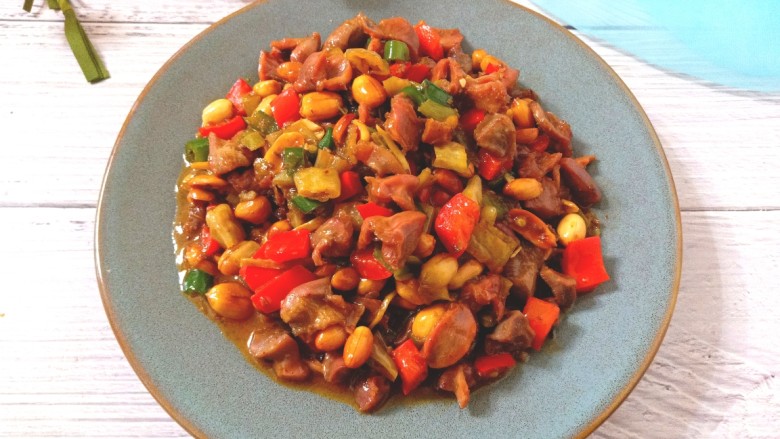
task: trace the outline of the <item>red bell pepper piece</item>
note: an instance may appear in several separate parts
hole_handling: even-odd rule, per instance
[[[437,31],[433,28],[429,26],[422,21],[415,26],[415,28],[419,41],[421,54],[426,55],[433,59],[434,61],[438,61],[443,58],[444,54],[443,48],[441,44],[440,37]]]
[[[247,95],[252,92],[252,88],[243,78],[239,78],[233,85],[225,97],[232,102],[237,113],[241,115],[246,115],[243,103],[243,97]]]
[[[344,201],[363,192],[363,188],[359,174],[353,171],[345,171],[340,174],[341,189],[341,193],[336,201]]]
[[[505,172],[511,168],[513,162],[511,158],[500,158],[490,154],[486,149],[481,149],[478,154],[479,163],[478,164],[478,173],[484,178],[489,181],[493,180],[502,173]]]
[[[472,108],[464,113],[461,117],[460,122],[463,129],[470,134],[474,134],[473,133],[477,125],[484,119],[486,115],[484,111],[476,108]]]
[[[429,75],[431,68],[423,64],[419,63],[410,66],[406,71],[406,79],[419,83],[423,82]]]
[[[304,229],[281,232],[273,235],[252,257],[273,260],[274,262],[281,263],[307,257],[311,254],[311,241],[310,239],[311,231]]]
[[[427,363],[411,339],[408,339],[395,349],[392,354],[393,360],[397,367],[402,380],[402,390],[404,395],[408,395],[413,390],[417,387],[426,379],[428,372]]]
[[[225,140],[229,140],[238,132],[246,128],[246,123],[241,115],[237,115],[232,118],[219,124],[202,127],[199,128],[199,132],[202,137],[208,137],[212,132],[221,139]]]
[[[398,77],[406,80],[406,73],[412,63],[408,62],[397,62],[390,65],[390,75]]]
[[[370,280],[381,280],[389,278],[393,274],[384,265],[375,258],[373,249],[371,246],[364,249],[355,251],[350,258],[353,266],[358,272],[361,277]]]
[[[477,202],[467,197],[462,193],[458,193],[451,198],[448,202],[443,205],[436,218],[434,227],[439,238],[447,250],[456,257],[462,256],[468,246],[474,228],[479,220],[480,214],[480,208]]]
[[[245,266],[240,268],[239,275],[251,290],[255,291],[282,273],[282,270],[273,268],[269,268],[253,266]]]
[[[560,312],[559,307],[554,303],[539,299],[535,297],[530,297],[526,303],[523,312],[528,320],[529,324],[534,331],[535,335],[532,345],[533,348],[539,352],[553,326],[558,319]]]
[[[516,363],[515,359],[508,353],[498,353],[500,354],[482,356],[476,359],[474,363],[474,366],[478,375],[483,378],[495,378],[499,375],[512,367],[514,367]]]
[[[497,64],[489,63],[485,70],[484,74],[491,74],[498,71],[499,70],[499,66],[495,65]]]
[[[358,211],[364,220],[373,216],[382,216],[387,217],[393,215],[393,211],[392,210],[372,202],[355,206]]]
[[[273,116],[277,123],[277,126],[281,129],[286,124],[300,119],[300,115],[299,111],[300,107],[300,98],[293,88],[289,88],[281,92],[270,104]]]
[[[218,252],[221,248],[220,244],[213,238],[208,227],[204,225],[201,232],[201,245],[204,256],[208,257],[212,256]]]
[[[537,137],[529,146],[533,151],[540,152],[546,151],[550,143],[550,139],[548,135],[544,133],[540,133]]]
[[[274,312],[279,310],[282,302],[292,289],[302,284],[315,280],[317,277],[301,265],[296,265],[267,282],[255,290],[255,294],[251,298],[253,304],[256,309],[266,314]]]
[[[604,265],[600,239],[598,235],[570,242],[564,251],[561,263],[563,273],[573,277],[576,281],[576,289],[578,293],[584,293],[589,292],[602,283],[610,279]]]

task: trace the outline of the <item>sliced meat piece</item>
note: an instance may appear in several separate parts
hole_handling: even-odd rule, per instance
[[[502,318],[504,314],[506,301],[511,283],[507,280],[502,281],[501,277],[496,274],[489,274],[468,281],[462,288],[460,292],[459,300],[468,306],[473,313],[477,313],[481,308],[487,305],[492,305],[494,316],[498,319]],[[508,285],[502,285],[505,281]]]
[[[413,151],[417,149],[420,141],[420,136],[422,125],[418,117],[412,101],[407,97],[401,93],[394,96],[391,100],[391,110],[386,115],[385,128],[393,139],[399,143],[404,152]]]
[[[224,175],[223,177],[233,188],[237,192],[250,191],[261,191],[264,189],[256,179],[255,176],[255,171],[252,167],[247,169],[236,169]]]
[[[273,363],[273,368],[277,377],[284,380],[298,382],[305,381],[309,376],[310,370],[306,364],[299,358],[286,357]]]
[[[453,95],[459,94],[463,87],[460,81],[467,76],[462,66],[456,58],[448,57],[438,61],[431,71],[431,80],[441,85],[444,90]],[[469,64],[471,62],[469,57]]]
[[[599,202],[601,198],[601,193],[595,181],[585,168],[574,159],[566,157],[560,160],[560,164],[561,176],[563,181],[570,190],[576,202],[582,206],[587,207]]]
[[[312,91],[320,91],[327,90],[336,91],[345,90],[352,79],[352,67],[340,49],[330,49],[318,52],[314,52],[307,57],[301,68],[297,79],[293,85],[294,89],[300,93]]]
[[[302,64],[309,55],[319,50],[320,41],[320,37],[319,33],[315,32],[310,36],[301,38],[285,38],[281,40],[272,41],[270,44],[271,47],[280,51],[291,51],[290,56],[290,61],[301,62]]]
[[[342,50],[352,47],[363,47],[368,36],[363,31],[364,23],[371,21],[361,12],[356,16],[345,21],[331,32],[331,33],[326,39],[323,45],[323,49],[330,48],[338,48]]]
[[[568,310],[574,303],[577,297],[576,288],[576,280],[572,277],[554,270],[544,265],[540,272],[540,276],[544,281],[552,290],[555,301],[563,311]]]
[[[464,37],[460,31],[456,28],[452,29],[434,28],[438,34],[440,39],[440,43],[445,52],[447,52],[456,47],[460,48]]]
[[[550,154],[545,152],[538,152],[532,151],[526,155],[521,161],[518,169],[518,173],[520,177],[540,179],[553,170],[560,162],[562,155],[561,153]]]
[[[313,341],[319,331],[332,326],[342,326],[348,334],[353,331],[364,310],[362,306],[345,301],[343,297],[332,293],[329,278],[322,278],[300,285],[292,290],[281,303],[280,316],[283,321],[289,325],[293,334],[308,344]]]
[[[183,226],[183,232],[186,237],[190,239],[200,232],[205,221],[206,207],[207,203],[205,202],[196,200],[189,204],[188,209],[187,218]]]
[[[441,317],[424,342],[421,353],[431,368],[445,368],[458,362],[469,352],[473,344],[477,330],[477,324],[472,312],[465,304],[458,302],[447,304],[447,309]]]
[[[533,341],[535,334],[524,314],[518,310],[512,310],[507,313],[505,319],[499,322],[492,333],[487,335],[485,339],[485,350],[487,354],[510,353],[515,357],[520,358],[521,353],[529,348]]]
[[[571,140],[572,136],[572,131],[568,123],[560,119],[551,112],[545,112],[538,102],[533,101],[529,106],[539,129],[548,134],[556,146],[556,150],[562,153],[564,157],[570,157],[572,154]]]
[[[489,113],[497,113],[508,106],[509,100],[509,96],[506,88],[499,76],[487,75],[474,79],[467,76],[466,93],[474,103],[475,107]]]
[[[209,169],[217,175],[221,175],[231,171],[237,168],[251,165],[253,153],[248,149],[241,147],[239,140],[241,133],[237,134],[233,139],[227,140],[220,139],[213,132],[209,136],[209,154],[208,159],[209,165]]]
[[[550,250],[544,250],[535,246],[524,239],[520,239],[521,250],[513,257],[509,259],[503,270],[503,275],[511,281],[513,285],[512,292],[522,298],[533,297],[536,286],[536,282],[539,272],[544,261],[550,253]]]
[[[375,411],[383,405],[387,399],[390,393],[390,382],[384,377],[380,375],[372,375],[360,380],[355,386],[354,391],[355,399],[358,405],[359,411],[366,413]]]
[[[267,316],[258,315],[257,320],[258,327],[252,333],[248,341],[248,352],[254,357],[260,360],[268,360],[273,362],[274,371],[280,379],[295,381],[302,381],[308,377],[309,369],[301,359],[299,347],[293,338],[277,323]]]
[[[323,357],[322,364],[323,372],[323,376],[326,382],[339,384],[345,382],[351,371],[346,365],[341,354],[332,352],[328,352]]]
[[[277,79],[281,79],[277,73],[277,69],[280,64],[284,62],[281,51],[277,49],[276,50],[272,49],[271,51],[262,51],[260,52],[258,68],[258,75],[260,80]]]
[[[426,219],[426,215],[418,211],[404,211],[388,217],[375,216],[364,219],[357,245],[359,249],[366,248],[372,241],[375,236],[382,243],[381,252],[386,263],[394,270],[402,267],[407,259],[414,251],[422,234]]]
[[[343,257],[349,255],[352,247],[352,238],[354,230],[351,220],[343,211],[325,221],[311,236],[311,243],[313,248],[312,257],[315,265],[320,266],[326,263],[322,257]]]
[[[405,19],[401,17],[393,17],[381,20],[376,26],[369,21],[364,21],[363,27],[363,31],[373,39],[384,40],[398,40],[406,43],[409,49],[411,58],[416,60],[419,49],[419,40],[416,32],[411,24]]]
[[[442,373],[436,386],[441,390],[454,393],[461,409],[467,406],[470,399],[470,387],[476,385],[473,368],[469,365],[463,363],[452,366]]]
[[[521,71],[508,66],[503,66],[499,72],[501,77],[501,81],[506,88],[508,93],[512,91],[515,87]]]
[[[407,172],[399,161],[388,148],[379,145],[370,140],[360,140],[356,146],[356,158],[374,171],[377,176],[381,177],[390,174],[407,174]]]
[[[419,185],[419,177],[408,174],[399,174],[382,178],[366,177],[368,197],[369,201],[381,204],[385,204],[391,201],[395,203],[404,210],[416,210],[414,202],[414,195]]]
[[[505,114],[489,114],[477,125],[474,132],[474,136],[478,146],[484,148],[493,154],[499,157],[504,157],[511,156],[516,149],[515,136],[515,129],[511,118]]]
[[[563,206],[558,185],[551,178],[545,177],[541,179],[542,189],[541,196],[524,202],[524,207],[534,213],[541,218],[546,219],[558,216],[564,213]]]
[[[424,130],[422,136],[422,141],[429,144],[438,145],[450,142],[452,139],[453,127],[443,122],[438,121],[431,118],[426,119]]]

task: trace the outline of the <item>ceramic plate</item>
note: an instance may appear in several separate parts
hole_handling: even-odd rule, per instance
[[[303,4],[294,0],[272,0],[251,5],[212,26],[179,51],[154,77],[133,107],[118,138],[107,169],[98,210],[96,244],[98,275],[105,308],[120,345],[139,377],[162,406],[191,433],[200,437],[468,437],[582,437],[597,427],[629,393],[651,361],[663,337],[673,309],[680,275],[681,239],[679,212],[670,172],[658,140],[643,110],[622,82],[600,58],[567,31],[543,17],[510,3],[494,0],[476,3],[448,0],[434,2],[325,0]],[[184,145],[199,123],[200,110],[241,76],[256,78],[257,54],[273,39],[319,32],[323,35],[361,10],[374,20],[399,15],[414,23],[421,19],[437,27],[458,27],[466,37],[466,49],[483,48],[521,69],[521,83],[537,91],[546,109],[566,119],[573,126],[576,152],[599,156],[592,170],[605,196],[597,213],[603,220],[603,249],[612,281],[579,300],[560,326],[557,338],[501,382],[476,391],[467,410],[460,410],[453,399],[424,403],[403,402],[399,397],[375,415],[361,415],[349,406],[306,391],[281,386],[256,370],[179,291],[171,234],[175,208],[174,190]]]

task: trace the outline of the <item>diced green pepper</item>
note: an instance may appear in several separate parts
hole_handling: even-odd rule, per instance
[[[334,144],[333,137],[333,127],[328,127],[323,138],[319,141],[318,146],[319,149],[332,149]]]
[[[468,245],[467,252],[473,256],[476,260],[486,265],[492,273],[499,273],[519,245],[519,240],[513,236],[508,235],[486,221],[482,220],[476,226],[472,234]]]
[[[323,204],[324,203],[314,200],[298,195],[297,195],[291,200],[296,207],[304,213],[310,213]]]
[[[484,190],[482,196],[483,203],[481,204],[484,206],[490,206],[495,208],[497,212],[496,216],[497,220],[503,220],[506,216],[509,210],[506,204],[501,196],[494,192],[490,190]]]
[[[262,147],[266,144],[265,138],[258,132],[253,130],[248,130],[244,136],[242,137],[241,144],[250,150],[254,151]]]
[[[389,61],[399,60],[402,61],[409,61],[409,49],[406,43],[398,40],[390,40],[385,43],[384,50],[384,58]]]
[[[208,160],[209,148],[209,142],[208,138],[199,138],[188,141],[185,146],[185,158],[189,163],[200,162],[204,162]]]
[[[288,175],[293,173],[304,164],[304,149],[299,147],[291,147],[283,149],[282,156],[283,168],[287,171]]]
[[[183,280],[183,289],[185,293],[193,295],[203,295],[213,286],[213,277],[205,271],[198,269],[191,269],[186,274]]]
[[[279,130],[275,119],[262,111],[256,111],[250,116],[245,118],[248,125],[256,130],[264,136],[266,136],[271,133]]]
[[[418,106],[424,102],[426,98],[423,94],[417,87],[411,85],[405,87],[400,91],[408,97]]]
[[[431,99],[428,99],[418,107],[418,111],[425,116],[443,122],[449,117],[453,115],[457,116],[457,111],[454,109],[438,103]]]
[[[430,99],[440,104],[445,105],[450,105],[452,102],[452,96],[440,88],[430,81],[426,79],[422,82],[423,93]]]

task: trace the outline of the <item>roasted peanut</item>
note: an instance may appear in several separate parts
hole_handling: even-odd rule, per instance
[[[277,67],[276,72],[279,77],[288,83],[292,83],[296,81],[300,72],[301,66],[302,68],[302,63],[294,61],[289,61],[283,63]]]
[[[270,95],[277,94],[281,91],[282,87],[280,82],[270,79],[272,80],[264,80],[257,83],[253,86],[253,90],[255,94],[263,98],[264,98]]]
[[[511,108],[512,116],[514,123],[517,128],[533,128],[535,125],[535,121],[528,102],[527,100],[517,98],[512,101]]]
[[[352,86],[352,93],[353,97],[359,104],[364,105],[369,108],[374,108],[382,104],[387,99],[387,94],[384,88],[380,82],[371,76],[363,74],[354,79]]]
[[[432,234],[425,233],[420,236],[418,241],[417,246],[414,251],[414,255],[420,258],[425,258],[431,255],[435,249],[436,241]]]
[[[244,320],[250,317],[254,311],[251,299],[252,292],[242,285],[235,282],[228,282],[215,285],[206,293],[207,300],[211,308],[219,315],[228,318],[236,320]]]
[[[211,124],[216,124],[230,118],[233,114],[233,103],[227,99],[221,98],[223,99],[218,99],[212,102],[205,107],[202,112],[202,122],[203,126]]]
[[[334,325],[319,332],[316,337],[314,343],[316,349],[322,352],[326,352],[336,350],[344,346],[347,339],[347,334],[343,326],[338,325]]]
[[[271,206],[267,197],[263,196],[259,196],[254,199],[240,202],[235,206],[234,213],[236,217],[254,224],[260,224],[266,221],[269,217],[271,213]]]
[[[438,323],[445,311],[445,304],[436,304],[427,307],[419,311],[412,322],[411,335],[413,340],[418,343],[422,344]]]
[[[305,118],[315,121],[320,121],[334,118],[340,115],[343,102],[341,96],[336,93],[330,92],[312,92],[303,96],[301,100],[300,115]]]
[[[275,235],[279,233],[288,231],[293,230],[288,220],[282,220],[274,223],[270,226],[266,233],[266,239],[270,239]]]
[[[542,184],[538,180],[531,178],[517,178],[508,183],[504,188],[503,193],[508,196],[520,201],[530,200],[540,196],[543,190]]]
[[[581,215],[574,213],[569,213],[562,218],[557,227],[557,231],[559,239],[564,245],[568,245],[570,243],[577,240],[583,239],[586,237],[587,227],[585,222]]]
[[[358,283],[357,290],[358,294],[363,296],[367,295],[378,294],[386,284],[386,280],[379,280],[361,279]]]
[[[346,340],[344,345],[343,356],[344,362],[346,366],[353,369],[362,366],[370,357],[373,346],[373,335],[370,329],[365,326],[358,326],[354,331]]]
[[[353,268],[348,267],[337,270],[333,275],[331,281],[332,287],[338,290],[347,291],[356,289],[360,280],[358,272]]]

